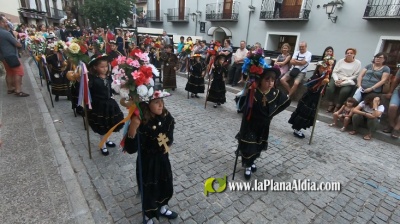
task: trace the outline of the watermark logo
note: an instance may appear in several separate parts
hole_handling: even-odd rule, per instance
[[[213,193],[217,192],[218,193],[222,192],[226,189],[227,181],[227,177],[225,174],[224,178],[212,178],[214,177],[209,178],[205,181],[204,188],[204,193],[207,197],[208,195],[208,193]],[[218,189],[214,189],[214,187],[213,185],[216,180],[218,183]]]

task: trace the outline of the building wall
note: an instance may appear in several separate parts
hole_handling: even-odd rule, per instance
[[[160,0],[160,7],[163,12],[164,23],[150,23],[149,27],[162,28],[171,34],[184,35],[192,35],[203,36],[203,39],[210,41],[213,37],[207,35],[207,31],[210,27],[221,26],[228,28],[232,33],[232,40],[234,45],[238,46],[241,40],[247,40],[248,44],[252,45],[256,42],[260,42],[266,50],[277,50],[277,36],[266,35],[273,33],[278,34],[283,33],[298,34],[297,45],[300,39],[308,43],[308,49],[315,55],[322,55],[322,51],[328,46],[332,46],[335,50],[335,54],[338,59],[343,58],[345,49],[352,47],[358,50],[357,58],[361,61],[363,65],[367,64],[375,53],[380,50],[381,45],[380,41],[381,37],[386,36],[396,39],[400,39],[400,33],[398,27],[400,27],[400,19],[376,20],[366,20],[362,18],[367,4],[367,0],[359,0],[355,1],[345,0],[342,8],[336,10],[335,14],[338,18],[336,23],[331,22],[322,6],[328,2],[328,0],[313,0],[310,16],[308,21],[259,21],[262,0],[240,0],[239,18],[237,22],[214,22],[206,21],[206,4],[212,3],[223,2],[223,0],[186,0],[186,7],[190,8],[190,13],[194,13],[197,9],[202,12],[201,17],[197,17],[197,21],[207,22],[205,27],[206,33],[199,33],[199,24],[192,20],[192,16],[189,16],[189,23],[177,23],[167,22],[166,15],[168,8],[178,8],[179,5],[178,0]],[[155,0],[148,0],[148,10],[155,10]],[[248,7],[251,3],[255,8],[255,12],[250,13]]]
[[[10,0],[0,0],[0,5],[1,5],[0,9],[0,13],[6,15],[6,17],[11,19],[11,22],[15,23],[19,23],[20,22],[19,19],[18,8],[20,7],[19,2],[18,0],[8,1]]]

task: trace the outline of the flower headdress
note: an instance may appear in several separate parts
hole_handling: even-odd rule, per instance
[[[264,68],[271,68],[271,66],[265,62],[264,58],[262,56],[262,49],[258,49],[255,53],[249,52],[246,58],[244,59],[244,63],[242,67],[242,73],[250,75],[258,75],[258,76],[262,74]]]
[[[148,101],[154,98],[159,96],[161,93],[153,90],[154,85],[153,74],[156,69],[149,62],[149,58],[147,53],[143,53],[140,51],[135,53],[133,58],[130,57],[120,56],[112,61],[111,64],[113,68],[112,71],[112,79],[113,77],[112,88],[118,93],[120,93],[121,97],[129,101],[139,102],[144,101]],[[154,96],[155,93],[157,96]]]
[[[74,39],[73,38],[72,43],[70,43],[66,51],[66,53],[68,57],[68,59],[71,59],[74,64],[77,65],[79,64],[79,60],[80,61],[87,63],[90,59],[88,55],[87,54],[88,48],[85,41],[82,39]]]
[[[221,45],[219,41],[214,41],[216,42],[211,41],[210,44],[209,49],[207,51],[208,54],[211,55],[216,55],[219,51],[219,49]]]

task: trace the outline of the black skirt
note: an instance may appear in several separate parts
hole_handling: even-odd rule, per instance
[[[78,107],[78,103],[79,93],[80,83],[76,81],[77,82],[72,83],[70,87],[71,95],[71,99],[72,109],[76,109]]]
[[[226,95],[225,97],[226,92],[225,83],[223,80],[224,79],[214,79],[211,84],[208,95],[207,100],[208,101],[222,104],[226,102]]]
[[[204,79],[201,75],[201,73],[199,74],[190,73],[189,76],[189,78],[185,88],[186,91],[196,94],[199,93],[204,93],[205,87],[204,83]]]
[[[92,109],[89,113],[89,124],[93,131],[98,134],[103,135],[107,133],[111,128],[122,120],[123,120],[124,116],[117,103],[115,100],[110,98],[110,99],[93,100]],[[123,123],[113,130],[117,133],[123,127]]]
[[[292,124],[292,128],[297,130],[304,129],[311,127],[313,124],[316,113],[320,93],[319,91],[315,92],[308,90],[302,97],[299,101],[296,109],[292,114],[288,122],[288,123]]]

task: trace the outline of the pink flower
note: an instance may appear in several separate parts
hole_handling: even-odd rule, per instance
[[[159,90],[155,91],[154,90],[153,98],[159,98],[162,92]]]
[[[135,71],[131,73],[132,76],[135,80],[141,77],[141,73],[137,71]]]
[[[140,63],[136,60],[132,60],[132,62],[128,64],[131,66],[138,68],[140,67]]]
[[[118,56],[117,61],[118,64],[122,64],[125,63],[126,59],[126,57],[124,56]]]
[[[147,85],[151,83],[151,80],[154,80],[152,78],[148,78],[145,83]]]
[[[126,64],[131,65],[129,66],[133,66],[131,64],[133,61],[133,59],[129,58],[126,59]]]

